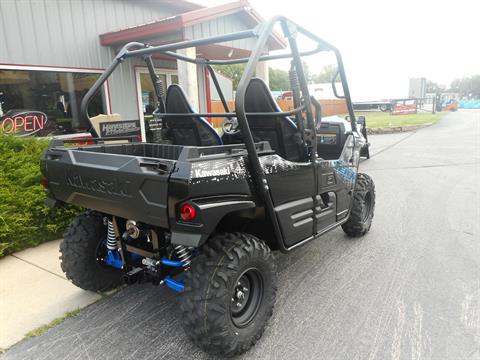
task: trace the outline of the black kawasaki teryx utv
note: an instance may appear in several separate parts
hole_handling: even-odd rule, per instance
[[[148,132],[156,141],[139,142],[134,138],[123,138],[124,143],[107,143],[120,138],[98,138],[93,126],[87,145],[78,145],[78,140],[53,140],[41,161],[48,206],[59,206],[68,202],[88,209],[69,226],[61,245],[61,267],[76,286],[91,290],[106,290],[122,283],[147,282],[164,285],[182,294],[179,299],[185,331],[193,342],[209,353],[230,356],[245,352],[260,338],[274,306],[276,291],[276,272],[271,250],[287,252],[339,226],[350,236],[362,236],[370,230],[375,202],[374,184],[370,177],[358,172],[360,156],[368,156],[364,118],[356,122],[340,52],[336,48],[283,17],[276,17],[252,30],[159,46],[133,43],[126,44],[82,101],[82,113],[89,122],[88,104],[117,66],[129,58],[138,57],[145,59],[156,92],[157,108],[154,113],[157,128]],[[225,107],[225,113],[196,113],[178,85],[171,85],[164,96],[163,85],[155,72],[151,55],[159,53],[175,59],[205,66],[210,72]],[[310,97],[301,58],[321,51],[332,51],[336,57],[343,94],[339,95],[332,80],[335,94],[346,101],[349,114],[346,120],[322,121],[320,102]],[[291,58],[290,77],[294,109],[288,112],[280,111],[264,81],[252,77],[258,61]],[[220,60],[187,57],[174,52],[180,49],[248,38],[256,40],[250,58]],[[210,65],[247,63],[235,97],[235,112],[230,112]],[[289,52],[265,56],[263,50],[277,23],[289,43]],[[299,53],[296,41],[298,33],[316,43],[315,49]],[[225,118],[221,137],[205,117]]]

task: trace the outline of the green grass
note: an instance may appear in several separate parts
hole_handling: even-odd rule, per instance
[[[25,334],[25,338],[30,338],[42,335],[46,332],[51,328],[56,326],[60,324],[68,318],[70,318],[76,316],[80,313],[81,309],[77,309],[72,311],[67,312],[61,317],[53,320],[49,323],[41,326],[28,332],[29,333]]]
[[[390,113],[380,112],[355,112],[356,115],[364,115],[366,119],[367,128],[387,128],[409,126],[422,125],[429,124],[433,124],[440,120],[447,113],[443,112],[438,112],[434,114],[430,113],[422,113],[402,115],[391,115]]]
[[[36,337],[42,335],[50,329],[60,324],[66,320],[66,319],[71,318],[76,316],[80,313],[83,308],[79,308],[65,313],[62,316],[53,320],[49,323],[32,330],[25,334],[25,339]],[[117,292],[121,287],[105,292],[98,292],[101,296],[102,300],[110,297]],[[0,355],[3,351],[7,350],[0,348]]]

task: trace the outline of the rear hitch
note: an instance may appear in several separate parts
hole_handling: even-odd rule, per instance
[[[124,281],[126,284],[131,285],[138,282],[142,282],[142,281],[144,277],[144,269],[136,267],[131,270],[125,274],[124,275]]]
[[[162,271],[161,266],[164,266],[183,269],[184,264],[180,261],[171,260],[166,258],[156,260],[148,258],[142,259],[142,263],[145,267],[144,268],[136,267],[124,274],[124,282],[129,285],[136,283],[141,283],[150,282],[154,285],[165,285],[176,292],[180,292],[184,290],[183,276],[177,279],[173,279],[170,275],[165,275],[162,279]]]
[[[126,229],[120,238],[115,216],[111,219],[104,216],[104,223],[107,227],[107,235],[100,248],[101,251],[97,255],[97,260],[111,267],[125,270],[123,277],[126,284],[150,282],[154,285],[165,285],[174,291],[179,292],[184,290],[183,276],[176,276],[188,270],[192,256],[192,249],[181,245],[175,246],[174,251],[179,260],[170,259],[167,257],[158,258],[155,254],[139,247],[135,247],[128,244],[140,238],[150,243],[149,233],[137,225],[135,221],[131,220],[127,220],[125,226]]]

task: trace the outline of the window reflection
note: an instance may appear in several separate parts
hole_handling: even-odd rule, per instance
[[[22,111],[37,111],[45,113],[48,119],[43,129],[34,135],[39,136],[56,135],[88,131],[90,125],[79,117],[80,104],[83,97],[99,76],[97,73],[89,73],[19,70],[0,70],[0,122]],[[90,117],[103,113],[107,113],[102,94],[99,94],[93,98],[89,108]],[[5,132],[9,129],[1,129]]]

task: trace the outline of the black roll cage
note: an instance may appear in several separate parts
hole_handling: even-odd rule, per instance
[[[265,117],[282,115],[286,116],[295,115],[297,121],[305,121],[302,114],[306,114],[306,128],[303,123],[299,127],[310,160],[314,165],[317,157],[316,150],[315,121],[313,117],[312,104],[316,109],[317,117],[316,121],[320,121],[320,104],[317,100],[310,96],[301,58],[325,51],[332,51],[335,55],[337,62],[337,71],[332,80],[332,85],[335,97],[345,99],[353,132],[357,130],[356,121],[342,58],[338,49],[292,21],[283,16],[276,16],[269,20],[259,25],[253,29],[200,39],[183,41],[164,45],[154,46],[137,42],[130,42],[123,46],[116,56],[114,60],[96,81],[83,98],[80,111],[81,116],[91,124],[90,132],[94,138],[98,136],[92,124],[88,114],[88,106],[93,97],[99,92],[102,86],[108,78],[122,62],[131,57],[140,57],[145,60],[154,86],[157,103],[157,108],[153,113],[157,118],[186,116],[193,117],[216,117],[237,118],[241,134],[247,151],[252,173],[252,177],[271,220],[277,239],[283,239],[269,191],[268,183],[257,153],[254,141],[247,120],[248,116],[260,115]],[[205,65],[211,76],[224,108],[225,113],[200,113],[196,114],[166,113],[163,101],[164,94],[158,76],[155,72],[151,55],[158,53],[180,60],[200,65]],[[291,66],[297,75],[301,101],[292,111],[283,112],[245,113],[245,95],[248,84],[253,75],[258,61],[266,61],[292,58]],[[202,58],[192,58],[176,53],[177,50],[204,45],[219,43],[248,38],[256,38],[256,44],[249,58],[244,58],[221,60],[213,60]],[[246,62],[246,66],[238,86],[235,98],[235,111],[231,113],[211,65],[241,64]],[[290,47],[290,52],[272,55],[263,55],[268,40],[274,31],[274,27],[278,22],[281,26],[283,34]],[[302,52],[298,50],[296,39],[297,34],[301,34],[317,44],[315,49]],[[343,95],[338,94],[335,83],[339,76],[342,84]],[[291,250],[284,247],[283,241],[278,241],[281,251]],[[317,188],[317,168],[313,165],[313,170],[315,174],[315,188]]]

